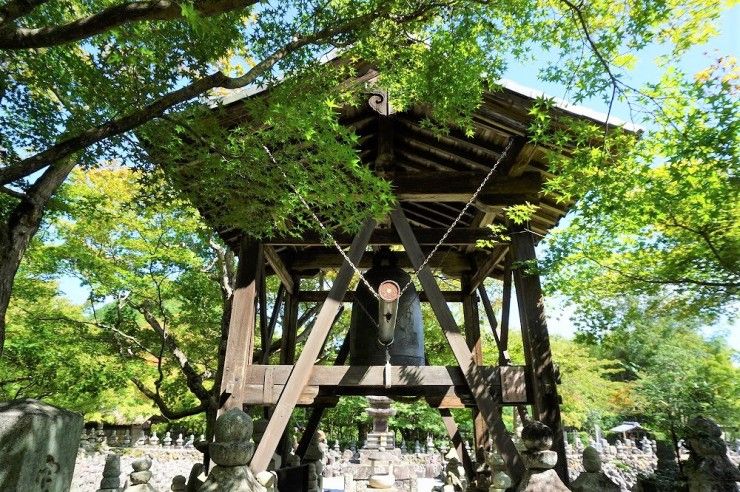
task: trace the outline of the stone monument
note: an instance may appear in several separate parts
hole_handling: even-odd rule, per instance
[[[0,491],[11,491],[67,492],[70,488],[83,426],[82,415],[34,400],[27,399],[9,401],[0,403]]]
[[[740,490],[737,484],[740,480],[740,470],[732,464],[727,455],[727,447],[722,437],[722,432],[720,427],[710,419],[699,416],[690,420],[686,427],[686,445],[690,453],[689,459],[685,462],[683,470],[688,479],[689,492],[736,492]]]
[[[372,419],[373,430],[368,433],[364,448],[367,449],[377,449],[381,447],[388,449],[395,449],[395,437],[394,433],[388,430],[388,422],[389,418],[395,415],[396,411],[390,406],[392,401],[390,398],[383,396],[367,396],[369,407],[365,410]]]
[[[133,471],[129,476],[128,485],[125,487],[123,492],[157,492],[152,485],[148,484],[152,477],[152,473],[150,469],[152,465],[152,460],[149,456],[135,460],[132,464]]]
[[[556,452],[550,450],[553,440],[553,432],[549,427],[538,421],[529,421],[524,426],[521,433],[522,444],[526,449],[522,454],[522,459],[526,468],[526,472],[517,488],[517,492],[569,492],[569,490],[563,483],[553,468],[557,463],[558,456]]]
[[[601,469],[601,459],[598,451],[595,447],[589,446],[583,450],[583,464],[585,471],[579,475],[571,485],[571,491],[576,492],[618,492],[622,489],[612,481]]]
[[[120,488],[120,456],[113,454],[107,454],[103,472],[103,479],[101,480],[100,487],[97,492],[119,492]]]
[[[323,466],[324,455],[320,443],[320,436],[318,431],[312,437],[303,458],[302,463],[308,465],[308,481],[307,488],[308,492],[323,492]]]
[[[214,442],[207,444],[211,460],[216,464],[208,475],[204,484],[199,488],[199,492],[264,492],[265,490],[257,481],[248,466],[254,452],[254,444],[251,440],[253,431],[253,425],[251,417],[240,409],[233,408],[225,412],[215,422]]]

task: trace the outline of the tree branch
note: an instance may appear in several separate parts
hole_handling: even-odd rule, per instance
[[[0,169],[0,185],[8,184],[42,169],[52,163],[56,162],[105,139],[123,134],[160,116],[166,111],[177,105],[197,97],[214,88],[237,89],[247,86],[277,63],[288,55],[306,46],[327,40],[336,35],[373,20],[379,15],[376,11],[349,20],[344,23],[318,31],[310,35],[295,37],[288,43],[257,64],[241,77],[228,77],[220,71],[197,80],[181,88],[166,94],[153,102],[123,117],[111,120],[86,130],[75,136],[61,141],[47,149],[12,165]]]
[[[211,396],[210,392],[203,386],[201,374],[191,364],[186,354],[180,349],[178,344],[171,333],[166,333],[164,329],[147,308],[142,305],[136,308],[142,314],[149,325],[162,337],[167,350],[173,355],[186,379],[187,386],[200,401],[204,402],[209,400]]]
[[[32,12],[36,7],[50,1],[48,0],[10,0],[2,6],[0,6],[0,31],[11,22]]]
[[[183,19],[182,3],[170,0],[151,0],[122,3],[105,9],[99,12],[61,25],[36,28],[28,28],[4,29],[0,34],[0,49],[12,50],[49,47],[85,39],[124,24],[145,21]],[[206,17],[249,7],[255,4],[257,0],[202,0],[194,2],[193,6],[199,15]],[[24,2],[18,0],[10,3],[37,4],[43,3],[48,0],[28,0]],[[0,17],[0,25],[7,23],[20,15]]]
[[[163,416],[169,420],[175,420],[194,415],[204,412],[207,408],[207,404],[203,402],[198,406],[177,411],[170,409],[160,395],[146,387],[141,381],[135,378],[130,379],[139,390],[142,393],[155,403]]]

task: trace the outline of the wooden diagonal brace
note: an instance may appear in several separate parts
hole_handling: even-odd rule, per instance
[[[269,421],[263,437],[254,454],[250,466],[254,472],[265,471],[295,407],[299,397],[310,376],[314,363],[322,348],[330,331],[331,325],[339,308],[354,273],[352,266],[346,260],[339,271],[326,300],[323,304],[315,322],[314,326],[294,367]],[[352,243],[348,255],[351,262],[357,264],[364,253],[376,224],[374,220],[368,219]]]
[[[497,446],[507,464],[508,470],[515,482],[520,480],[524,472],[524,467],[521,459],[504,425],[488,387],[484,384],[485,379],[481,377],[480,372],[461,332],[430,269],[426,266],[417,273],[420,282],[429,299],[431,305],[448,341],[457,362],[462,369],[471,391],[475,398],[479,411],[484,417],[489,428],[494,434]],[[403,242],[404,247],[415,269],[420,268],[424,261],[424,256],[421,249],[401,208],[397,207],[391,214],[391,219]]]

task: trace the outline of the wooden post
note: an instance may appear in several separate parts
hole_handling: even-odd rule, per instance
[[[503,283],[502,302],[501,327],[500,334],[500,341],[502,348],[505,352],[505,356],[506,360],[510,361],[510,358],[508,354],[508,342],[511,300],[512,281],[511,264],[511,250],[509,249],[505,258]]]
[[[474,360],[477,365],[483,365],[483,358],[480,331],[480,322],[478,306],[478,299],[474,289],[470,294],[470,276],[464,275],[461,280],[462,286],[462,291],[467,294],[463,297],[463,312],[466,341]],[[474,450],[486,449],[490,446],[488,428],[484,418],[477,409],[473,409],[472,414],[474,426]]]
[[[480,294],[480,298],[490,325],[499,355],[499,365],[504,366],[510,364],[510,360],[506,346],[502,343],[502,336],[500,336],[497,327],[498,325],[492,305],[489,298],[484,284],[482,284],[478,287],[478,291]]]
[[[496,437],[497,448],[506,462],[508,470],[512,478],[516,483],[520,480],[524,472],[524,467],[517,450],[508,434],[497,407],[491,396],[490,389],[486,386],[470,351],[435,279],[428,266],[421,267],[425,259],[421,249],[402,210],[399,206],[391,214],[391,219],[402,241],[410,260],[416,269],[420,269],[417,275],[448,341],[457,362],[464,374],[469,387],[476,400],[477,405],[487,424]]]
[[[438,409],[449,436],[463,465],[465,472],[468,477],[469,481],[474,477],[474,471],[471,459],[464,445],[464,442],[458,428],[450,409]]]
[[[293,364],[295,359],[296,341],[298,326],[299,296],[300,292],[300,278],[293,276],[293,293],[286,294],[286,299],[284,303],[284,315],[283,330],[281,342],[280,361],[281,365]]]
[[[330,292],[317,317],[313,328],[277,402],[272,417],[269,421],[263,437],[254,454],[250,466],[255,473],[265,470],[281,436],[288,422],[303,389],[310,377],[313,366],[318,355],[325,342],[336,314],[341,305],[345,293],[354,274],[354,270],[350,263],[345,260],[334,281]],[[348,254],[348,258],[353,264],[357,264],[363,255],[376,224],[374,220],[368,219],[354,240]]]
[[[221,381],[220,412],[233,408],[241,408],[244,397],[244,382],[246,366],[251,364],[254,350],[257,289],[259,272],[263,261],[261,244],[248,238],[244,238],[240,246],[238,257],[239,258],[231,311],[223,372]]]
[[[534,417],[551,428],[554,435],[553,448],[558,454],[558,462],[555,468],[564,484],[568,483],[567,465],[555,374],[552,358],[543,302],[543,298],[539,276],[536,271],[536,258],[534,237],[530,231],[519,228],[511,232],[512,269],[520,317],[526,362],[532,373],[532,388],[534,403]]]

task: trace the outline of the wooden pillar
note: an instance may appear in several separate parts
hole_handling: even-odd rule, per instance
[[[471,293],[470,284],[470,277],[466,275],[461,278],[462,288],[462,292],[465,293],[462,301],[466,342],[476,364],[483,365],[483,360],[482,347],[480,333],[480,322],[478,306],[478,298],[474,289]],[[477,408],[472,411],[474,434],[474,449],[477,455],[479,449],[487,449],[490,445],[488,427],[484,419]]]
[[[246,366],[251,364],[254,350],[257,291],[260,271],[263,260],[261,244],[248,238],[244,238],[239,248],[237,273],[232,301],[232,306],[221,385],[220,412],[233,408],[242,408],[242,403],[245,399],[244,390],[244,382]]]
[[[522,228],[517,228],[511,232],[512,271],[520,317],[526,362],[532,374],[534,405],[534,417],[551,428],[554,435],[553,448],[558,454],[558,462],[555,468],[564,483],[568,483],[567,465],[557,389],[543,302],[543,298],[539,276],[536,271],[536,258],[534,237],[531,232]]]
[[[299,296],[300,290],[300,278],[294,275],[293,280],[293,293],[286,293],[286,297],[284,305],[284,315],[283,330],[281,342],[280,365],[289,365],[294,363],[296,350],[296,339],[298,327]]]
[[[337,312],[342,304],[343,299],[354,273],[354,269],[346,260],[336,276],[329,294],[323,304],[308,338],[301,353],[290,374],[276,405],[272,416],[268,424],[263,438],[259,444],[251,461],[250,466],[255,473],[265,470],[281,436],[284,431],[302,391],[311,375],[315,361],[325,342]],[[349,260],[355,265],[359,263],[368,244],[376,224],[374,220],[370,219],[365,222],[362,229],[354,239],[348,254]]]

